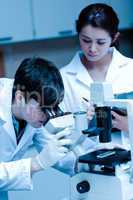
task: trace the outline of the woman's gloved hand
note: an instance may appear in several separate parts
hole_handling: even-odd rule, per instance
[[[36,157],[34,161],[35,163],[36,161],[36,166],[41,169],[45,169],[52,166],[66,155],[68,151],[68,149],[67,147],[73,143],[70,141],[72,140],[64,138],[68,136],[68,131],[62,131],[56,134],[57,135],[52,135],[49,139],[47,143],[44,147],[44,148]]]
[[[83,101],[82,101],[87,111],[87,117],[90,122],[93,118],[95,114],[95,108],[93,104],[88,100],[85,98],[83,98]]]
[[[95,114],[95,109],[93,105],[91,103],[87,110],[87,116],[88,120],[92,120]]]

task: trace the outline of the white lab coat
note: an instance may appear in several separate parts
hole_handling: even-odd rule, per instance
[[[8,162],[4,163],[0,163],[0,188],[2,188],[2,192],[0,192],[0,199],[4,200],[8,200],[8,196],[7,192],[4,191],[4,189],[9,190],[25,190],[23,189],[27,190],[31,190],[32,188],[31,173],[30,169],[30,165],[31,159],[29,158],[30,159],[26,158],[28,159],[24,159],[16,161]]]
[[[17,146],[15,133],[12,120],[11,109],[11,100],[12,94],[13,80],[11,79],[1,78],[0,81],[0,136],[0,162],[2,162],[17,161],[10,165],[9,163],[1,164],[0,165],[0,191],[2,191],[2,193],[0,193],[0,200],[2,195],[4,196],[5,194],[5,198],[6,200],[6,195],[3,191],[11,190],[26,189],[28,189],[27,190],[32,188],[32,184],[29,171],[30,171],[30,159],[23,160],[18,162],[17,160],[21,159],[24,154],[28,148],[31,144],[34,144],[39,152],[40,152],[46,142],[45,134],[49,134],[47,133],[46,133],[43,127],[39,128],[34,128],[29,125],[26,126],[25,131],[18,145]],[[70,171],[74,169],[75,158],[74,154],[71,151],[68,156],[58,163],[57,168],[64,171],[68,169],[68,167]],[[13,168],[15,169],[10,168],[9,165],[14,166]],[[1,199],[4,200],[4,197]],[[71,165],[71,170],[70,168]]]
[[[83,101],[83,97],[89,100],[90,100],[90,84],[94,82],[93,81],[87,70],[83,65],[80,59],[80,54],[83,52],[77,52],[71,62],[60,70],[63,79],[65,90],[65,96],[63,100],[60,105],[63,110],[67,112],[71,112],[86,111],[87,107],[84,103]],[[114,48],[113,47],[109,50],[113,52],[112,60],[109,67],[106,77],[106,81],[112,84],[114,94],[117,94],[129,92],[133,91],[133,59],[128,58],[124,56]],[[92,146],[92,142],[93,141],[88,138],[87,137],[81,145],[80,150],[80,151],[84,153],[88,151]]]
[[[60,72],[61,72],[65,88],[65,96],[63,102],[60,104],[63,110],[68,111],[75,112],[83,110],[87,110],[83,102],[83,97],[84,97],[89,100],[90,98],[90,85],[93,81],[91,77],[86,69],[81,62],[80,57],[80,53],[82,52],[78,52],[74,57],[70,63],[66,66],[62,68],[61,68]],[[133,91],[133,59],[128,58],[124,56],[118,51],[114,48],[109,49],[114,52],[113,53],[112,60],[111,62],[106,76],[106,81],[112,84],[114,94],[129,92]]]

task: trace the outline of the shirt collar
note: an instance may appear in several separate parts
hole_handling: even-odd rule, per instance
[[[80,59],[80,54],[83,52],[80,51],[78,52],[77,52],[75,56],[74,56],[72,60],[66,69],[67,69],[67,73],[77,74],[80,69],[85,68]]]

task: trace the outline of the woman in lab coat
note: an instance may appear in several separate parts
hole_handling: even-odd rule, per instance
[[[96,81],[101,82],[107,81],[112,84],[114,94],[124,93],[133,91],[133,80],[132,76],[133,72],[133,60],[122,55],[115,47],[117,41],[119,36],[118,28],[119,22],[117,15],[114,10],[109,5],[103,4],[98,3],[89,5],[82,10],[79,15],[76,25],[81,51],[77,53],[69,64],[61,69],[61,72],[63,79],[65,87],[65,96],[63,101],[61,104],[62,108],[67,111],[78,112],[76,111],[86,110],[86,106],[83,98],[90,100],[90,84]],[[115,116],[115,120],[112,121],[115,127],[123,129],[125,128],[124,124],[122,120],[126,123],[124,118],[120,118],[115,112],[111,113]],[[89,110],[89,114],[90,120],[94,112],[94,108],[90,106]]]
[[[40,58],[29,59],[26,59],[22,62],[17,71],[14,79],[1,78],[0,81],[0,199],[4,200],[7,199],[7,193],[4,191],[13,190],[21,190],[25,189],[27,190],[32,189],[31,175],[35,172],[45,169],[56,164],[56,168],[64,171],[74,167],[75,157],[74,157],[72,152],[67,154],[68,150],[65,145],[71,144],[71,139],[64,139],[68,132],[60,132],[55,135],[52,135],[46,132],[43,127],[50,118],[50,114],[55,112],[54,110],[62,99],[63,98],[64,88],[61,76],[58,70],[52,63]],[[27,150],[33,143],[36,147],[37,151],[41,152],[33,158],[29,158],[20,160]]]

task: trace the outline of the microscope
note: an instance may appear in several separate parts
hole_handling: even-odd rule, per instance
[[[111,85],[107,83],[92,83],[91,86],[91,101],[95,105],[96,121],[96,125],[93,127],[82,131],[86,136],[91,137],[95,136],[99,137],[99,143],[102,148],[97,148],[93,151],[79,157],[78,163],[79,167],[81,165],[85,166],[81,172],[77,172],[70,180],[70,200],[133,200],[133,169],[132,171],[133,163],[133,100],[127,100],[114,99]],[[123,115],[127,115],[128,121],[128,133],[121,133],[124,134],[129,134],[129,143],[127,147],[122,141],[122,146],[113,146],[112,133],[112,120],[111,109]]]

